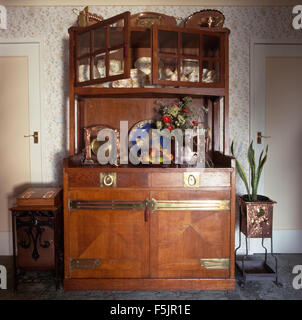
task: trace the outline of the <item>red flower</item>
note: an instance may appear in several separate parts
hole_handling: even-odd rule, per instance
[[[166,115],[165,117],[164,115],[162,119],[164,123],[170,123],[171,122],[171,118],[170,117]]]
[[[195,121],[192,121],[193,125],[197,126],[199,124]]]
[[[188,110],[184,108],[182,111],[188,114],[190,112]]]
[[[180,107],[176,104],[174,104],[173,107]]]
[[[173,129],[173,126],[171,125],[170,125],[166,128],[170,131],[174,130]]]

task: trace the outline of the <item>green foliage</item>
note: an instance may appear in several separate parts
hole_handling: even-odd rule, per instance
[[[251,194],[248,180],[243,168],[239,161],[236,158],[234,154],[234,142],[232,142],[231,147],[231,152],[234,157],[235,157],[236,163],[236,168],[238,173],[240,177],[243,181],[245,185],[247,191],[248,197],[250,201],[257,201],[257,192],[260,179],[264,165],[267,159],[268,147],[267,145],[265,152],[265,156],[263,158],[264,150],[262,150],[258,162],[258,166],[256,166],[255,157],[255,151],[253,147],[253,141],[252,141],[249,146],[247,156],[251,173],[251,179],[250,183],[252,192],[252,194]]]

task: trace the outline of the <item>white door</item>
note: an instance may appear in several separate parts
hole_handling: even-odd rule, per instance
[[[11,217],[9,209],[15,202],[15,196],[21,192],[31,183],[42,183],[41,170],[40,97],[40,52],[39,43],[2,43],[0,42],[0,141],[1,145],[0,186],[0,255],[12,255]],[[31,136],[35,131],[38,132],[38,143],[35,143],[33,137],[23,137],[27,135]]]
[[[268,159],[265,165],[263,174],[258,193],[269,197],[277,202],[274,208],[273,226],[274,248],[275,253],[302,253],[302,247],[302,153],[302,43],[259,43],[252,44],[251,83],[251,133],[250,137],[254,142],[257,158],[262,149],[268,144],[269,146]],[[264,252],[259,242],[253,239],[250,243],[253,252]],[[262,139],[261,143],[257,143],[257,132],[267,137]]]

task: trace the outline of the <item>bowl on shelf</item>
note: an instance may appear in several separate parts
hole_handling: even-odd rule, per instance
[[[151,57],[140,57],[135,61],[134,66],[136,68],[140,71],[148,75],[151,73]]]

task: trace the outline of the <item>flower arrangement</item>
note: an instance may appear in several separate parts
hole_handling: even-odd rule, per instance
[[[192,101],[192,97],[183,97],[178,103],[174,103],[171,105],[166,105],[159,101],[160,106],[159,111],[161,118],[160,120],[156,121],[156,125],[157,129],[168,129],[170,132],[174,129],[182,129],[180,130],[190,129],[199,124],[195,121],[189,121],[188,117],[191,111],[189,106]]]

